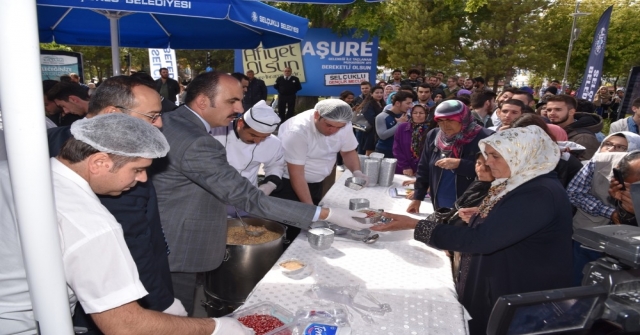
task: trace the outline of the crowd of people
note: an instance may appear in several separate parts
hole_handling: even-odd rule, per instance
[[[632,103],[632,116],[614,122],[608,136],[602,135],[603,117],[615,101],[602,96],[599,103],[579,100],[550,88],[536,101],[533,88],[505,88],[497,95],[482,78],[445,77],[442,71],[422,79],[420,70],[412,69],[405,80],[397,69],[389,82],[361,83],[360,95],[346,90],[337,99],[323,99],[311,109],[294,115],[296,93],[301,84],[288,67],[277,84],[281,94],[278,114],[266,102],[266,85],[251,72],[227,75],[209,71],[194,78],[183,93],[162,70],[160,80],[142,72],[106,79],[96,89],[71,80],[42,82],[56,204],[70,304],[76,326],[87,328],[91,334],[128,332],[138,334],[253,334],[232,318],[192,319],[197,275],[218,268],[225,255],[227,218],[242,212],[287,224],[288,240],[320,219],[348,228],[386,231],[414,229],[415,239],[451,254],[458,298],[471,315],[471,334],[484,334],[492,307],[499,296],[580,285],[583,265],[603,255],[571,241],[572,229],[610,224],[637,224],[628,185],[640,180],[640,98]],[[422,201],[431,201],[436,213],[423,220],[386,212],[392,222],[375,227],[355,220],[367,214],[343,209],[318,206],[323,194],[323,182],[338,166],[367,181],[358,156],[375,152],[397,159],[396,172],[416,180],[407,213],[419,213]],[[9,265],[0,267],[0,330],[10,333],[35,333],[36,326],[31,306],[6,163],[0,163],[2,226],[0,257]],[[611,178],[615,169],[622,179]],[[257,178],[261,166],[265,176]]]

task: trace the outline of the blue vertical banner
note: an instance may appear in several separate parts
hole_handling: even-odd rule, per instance
[[[583,77],[582,83],[576,94],[577,98],[585,99],[592,101],[595,94],[596,94],[601,81],[603,64],[605,53],[606,42],[608,34],[610,20],[613,6],[610,6],[601,16],[597,25],[596,28],[588,61]]]
[[[253,70],[256,78],[262,79],[268,87],[269,94],[277,93],[272,87],[277,77],[282,75],[285,67],[290,67],[294,76],[299,77],[303,89],[297,93],[301,96],[338,96],[343,90],[350,90],[356,94],[360,94],[360,83],[365,80],[374,84],[376,80],[378,49],[378,37],[371,38],[366,34],[361,37],[353,37],[348,35],[338,36],[329,29],[309,29],[305,37],[300,43],[268,49],[260,48],[252,50],[235,50],[235,71],[245,73],[249,70]]]

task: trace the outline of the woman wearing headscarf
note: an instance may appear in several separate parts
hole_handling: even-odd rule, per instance
[[[475,169],[475,155],[479,151],[478,144],[480,140],[489,136],[494,132],[477,124],[467,106],[458,100],[445,100],[435,108],[434,119],[439,127],[428,132],[425,144],[417,167],[415,189],[413,200],[407,209],[408,213],[417,213],[428,189],[434,208],[452,208],[456,200],[476,178]]]
[[[500,296],[562,288],[571,286],[572,246],[571,207],[567,194],[553,172],[560,157],[558,145],[540,128],[534,125],[522,128],[507,129],[480,141],[479,146],[495,179],[492,183],[488,193],[480,205],[477,214],[473,215],[468,226],[454,226],[392,214],[383,214],[393,219],[390,223],[370,228],[379,231],[415,229],[414,238],[435,248],[463,252],[459,280],[456,285],[459,300],[473,318],[469,323],[471,334],[486,334],[487,323],[494,304]]]
[[[564,188],[566,189],[569,183],[580,170],[583,166],[580,160],[574,155],[570,154],[571,150],[585,150],[585,148],[573,142],[568,142],[566,132],[561,128],[551,124],[547,124],[541,116],[534,114],[528,113],[523,115],[511,124],[511,128],[525,127],[527,126],[534,125],[539,127],[545,131],[549,137],[557,143],[561,151],[561,158],[554,170]],[[562,137],[558,138],[554,126],[560,129]]]
[[[570,201],[578,209],[573,218],[573,228],[588,228],[611,224],[621,224],[615,208],[615,204],[610,198],[608,192],[613,169],[627,153],[640,149],[640,135],[625,131],[611,134],[604,139],[597,152],[589,161],[573,178],[567,187],[567,191]],[[586,264],[603,256],[602,253],[583,248],[579,242],[574,241],[573,283],[577,286],[581,284],[583,275],[582,270]]]
[[[387,103],[389,96],[392,92],[396,92],[395,91],[396,86],[390,85],[388,85],[384,87],[383,100],[386,104]]]
[[[607,86],[601,86],[594,96],[593,102],[596,107],[596,113],[604,118],[608,118],[608,110],[612,102],[613,96],[609,91]]]
[[[415,105],[411,111],[411,116],[409,122],[399,124],[394,138],[393,149],[393,156],[397,159],[396,174],[403,174],[407,176],[414,176],[416,171],[421,154],[423,150],[428,130],[427,119],[427,109],[421,105]]]

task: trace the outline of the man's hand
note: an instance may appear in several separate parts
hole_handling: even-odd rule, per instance
[[[398,124],[407,122],[408,120],[408,118],[407,113],[403,113],[400,117],[396,118],[396,121]]]
[[[635,214],[635,213],[631,196],[630,191],[629,192],[631,186],[630,183],[624,183],[625,190],[623,190],[623,187],[617,180],[613,179],[610,183],[609,193],[614,199],[619,200],[622,208],[628,213]]]
[[[393,231],[404,230],[415,229],[416,226],[419,220],[406,216],[388,213],[386,212],[382,214],[384,217],[391,218],[391,222],[374,226],[369,229],[376,231]]]
[[[355,177],[364,179],[366,181],[365,186],[365,187],[369,185],[370,181],[369,182],[369,177],[362,172],[363,171],[357,170],[352,172],[352,175]]]
[[[406,169],[403,170],[403,175],[412,177],[413,175],[414,177],[414,171],[410,168]]]
[[[228,317],[222,317],[220,318],[213,318],[216,324],[214,332],[210,335],[223,335],[228,334],[249,335],[253,335],[256,333],[251,329],[246,327],[239,322],[235,319]]]
[[[437,166],[441,168],[442,169],[452,170],[458,168],[460,163],[460,159],[456,158],[444,158],[439,160],[434,164]]]
[[[620,219],[619,215],[617,211],[614,211],[611,216],[610,219],[614,224],[619,225],[620,225]]]
[[[413,200],[408,207],[407,210],[408,213],[419,213],[421,202],[420,200]]]
[[[337,208],[329,208],[329,213],[325,220],[337,225],[347,228],[355,230],[360,230],[369,228],[373,226],[373,224],[367,224],[356,221],[353,217],[362,218],[366,218],[367,214],[362,212],[353,211],[345,209]]]
[[[273,182],[266,182],[258,187],[265,195],[269,196],[277,187]]]

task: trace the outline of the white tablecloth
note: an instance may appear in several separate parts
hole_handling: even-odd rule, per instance
[[[369,292],[381,302],[390,304],[393,311],[383,317],[373,316],[377,324],[368,324],[355,312],[351,317],[352,334],[467,334],[467,315],[464,309],[458,302],[452,278],[449,259],[443,252],[429,247],[413,239],[413,231],[381,233],[378,241],[371,245],[337,236],[331,248],[324,251],[313,250],[308,244],[306,235],[303,231],[285,252],[278,262],[290,258],[297,258],[312,265],[313,275],[300,280],[290,279],[282,274],[277,264],[265,275],[246,300],[245,307],[265,301],[276,303],[293,312],[306,305],[313,305],[314,301],[303,294],[314,284],[357,285]],[[344,187],[344,180],[351,175],[347,171],[336,182],[321,202],[326,206],[348,208],[350,198],[368,198],[372,208],[380,208],[392,213],[404,214],[410,200],[390,198],[387,187],[373,187],[357,191]],[[432,212],[431,203],[423,202],[420,212]],[[406,177],[395,175],[394,186],[399,186]],[[369,301],[356,298],[358,302],[371,306]]]

